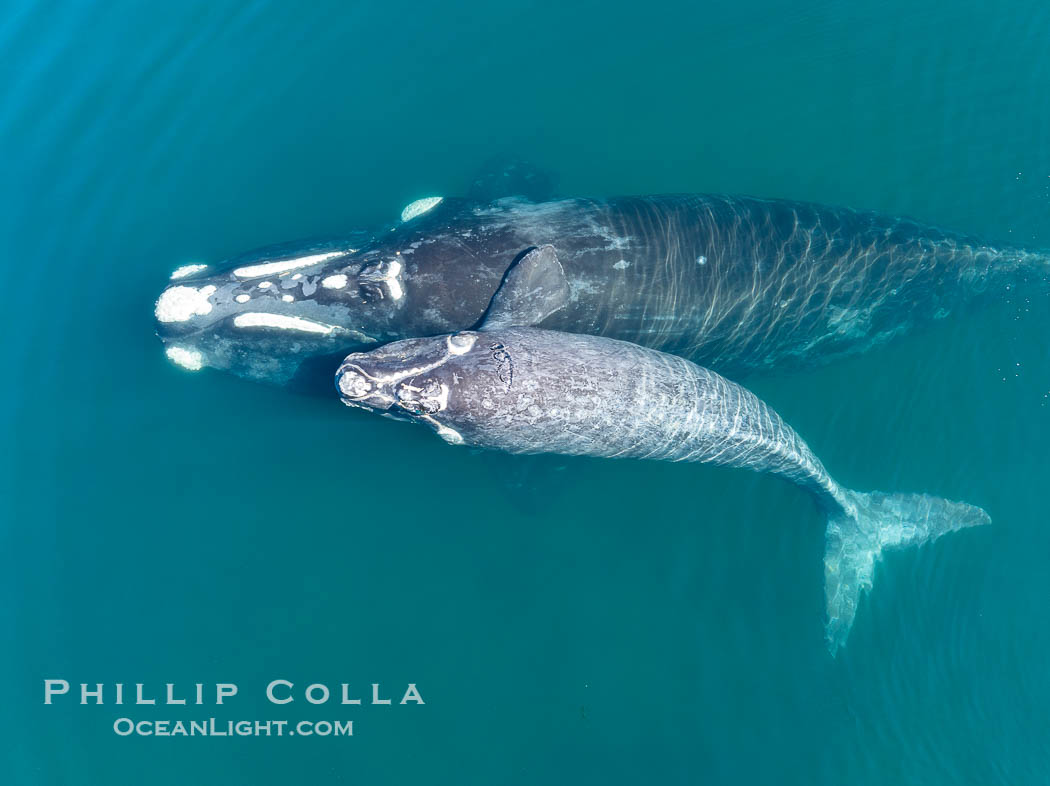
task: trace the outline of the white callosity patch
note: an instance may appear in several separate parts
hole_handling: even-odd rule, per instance
[[[261,289],[268,289],[272,286],[272,282],[268,281],[261,281],[257,286]]]
[[[348,276],[344,274],[336,274],[324,278],[321,282],[322,287],[329,289],[342,289],[348,284]]]
[[[474,345],[476,341],[476,336],[468,334],[456,334],[448,336],[446,342],[449,353],[453,355],[462,355],[467,353]]]
[[[338,386],[343,395],[352,399],[358,399],[367,396],[372,390],[372,385],[364,374],[357,370],[350,368],[342,372],[339,378]]]
[[[392,298],[397,301],[402,298],[404,293],[399,277],[402,270],[402,264],[396,260],[390,263],[389,269],[385,275],[384,280],[388,287]]]
[[[282,300],[285,302],[289,303],[294,302],[295,298],[291,295],[290,294],[286,294],[282,296]]]
[[[429,414],[433,414],[442,411],[447,408],[449,393],[449,386],[430,380],[421,385],[415,385],[405,382],[399,385],[396,392],[396,399],[402,406],[411,410],[418,408]]]
[[[401,214],[401,221],[406,222],[431,210],[443,201],[443,197],[427,197],[413,201],[404,208]]]
[[[400,277],[403,269],[402,263],[398,258],[388,262],[383,262],[364,271],[360,275],[360,280],[368,282],[375,282],[385,284],[393,300],[400,300],[404,295],[404,291]]]
[[[336,251],[317,254],[291,259],[281,260],[238,268],[233,271],[233,275],[239,278],[252,278],[279,274],[304,267],[320,263],[332,258],[344,255],[350,252],[344,251]]]
[[[185,369],[192,371],[200,370],[203,366],[203,357],[199,351],[176,346],[168,346],[165,351],[166,356],[174,363]]]
[[[236,302],[240,303],[244,303],[248,302],[252,297],[248,294],[243,293],[239,294],[234,298]]]
[[[180,279],[194,274],[201,271],[205,270],[208,266],[204,264],[189,264],[178,267],[171,273],[170,278],[172,280]]]
[[[155,304],[155,316],[159,322],[183,322],[195,316],[206,315],[212,311],[213,305],[208,299],[216,290],[214,284],[199,288],[178,285],[170,287],[164,291]]]
[[[329,325],[298,317],[284,315],[265,312],[248,312],[235,316],[234,325],[240,328],[248,328],[252,327],[271,328],[323,335],[327,335],[336,330],[335,326]]]

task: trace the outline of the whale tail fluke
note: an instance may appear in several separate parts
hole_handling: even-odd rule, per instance
[[[825,585],[827,612],[826,636],[829,649],[833,655],[845,642],[854,618],[861,594],[872,587],[875,564],[883,549],[921,544],[935,539],[946,532],[990,523],[990,516],[980,508],[923,494],[897,494],[846,492],[849,510],[840,510],[829,514],[826,535],[825,566]]]

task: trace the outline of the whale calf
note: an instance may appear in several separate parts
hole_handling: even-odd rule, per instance
[[[809,365],[865,350],[922,323],[944,317],[983,293],[1016,285],[1044,289],[1050,265],[1046,254],[999,246],[881,214],[788,201],[712,195],[673,195],[543,201],[509,198],[492,201],[430,197],[409,204],[393,227],[340,243],[309,244],[189,273],[169,284],[156,303],[157,329],[171,358],[190,368],[213,367],[284,386],[321,371],[326,381],[344,354],[399,339],[455,332],[476,326],[510,267],[527,248],[553,245],[569,283],[569,303],[542,323],[550,329],[610,337],[677,354],[735,377],[760,369]]]
[[[862,592],[872,587],[874,563],[884,549],[923,543],[949,531],[989,523],[989,516],[979,508],[922,494],[860,493],[836,484],[806,443],[768,406],[744,388],[685,359],[618,340],[531,327],[568,306],[572,294],[552,246],[528,252],[508,274],[479,330],[400,341],[369,352],[350,354],[337,371],[336,382],[342,400],[349,405],[428,423],[447,442],[516,453],[541,453],[699,462],[744,468],[780,476],[810,493],[827,517],[825,571],[827,645],[833,654],[845,643]]]

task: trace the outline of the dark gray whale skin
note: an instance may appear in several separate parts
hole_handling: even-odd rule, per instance
[[[859,352],[959,309],[984,292],[1046,280],[1047,255],[999,246],[881,214],[788,201],[713,195],[670,195],[537,202],[512,197],[487,203],[452,198],[359,244],[350,242],[303,246],[255,260],[289,259],[332,253],[316,264],[271,275],[235,276],[231,271],[244,260],[174,281],[158,302],[158,332],[171,352],[194,353],[195,363],[278,384],[292,384],[320,369],[326,379],[344,353],[403,338],[453,332],[476,325],[512,262],[530,247],[553,244],[571,287],[570,302],[541,325],[555,330],[605,336],[677,354],[736,376],[761,369],[808,365]],[[324,327],[308,332],[297,328],[234,324],[238,315],[250,312],[300,318]],[[204,303],[193,314],[161,309],[176,301],[172,288]],[[345,275],[346,285],[330,289],[321,283]]]
[[[776,474],[809,492],[827,516],[825,564],[827,643],[833,653],[844,644],[862,593],[873,585],[874,565],[883,549],[925,542],[951,530],[988,523],[988,515],[979,508],[922,494],[859,493],[838,486],[803,440],[771,408],[741,386],[681,358],[617,340],[525,327],[501,327],[404,341],[347,357],[337,373],[336,384],[345,403],[396,417],[424,421],[449,443],[516,453],[543,453],[710,463]]]

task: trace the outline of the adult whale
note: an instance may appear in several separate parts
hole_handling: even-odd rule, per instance
[[[787,201],[725,196],[678,195],[536,202],[507,198],[490,203],[433,197],[410,204],[397,225],[365,242],[310,246],[235,262],[220,271],[193,271],[167,288],[156,303],[157,326],[170,357],[188,367],[212,366],[283,385],[319,367],[327,376],[346,352],[404,338],[446,333],[475,326],[512,263],[529,247],[553,244],[570,286],[570,302],[542,324],[545,328],[617,338],[679,355],[734,375],[765,367],[813,363],[860,351],[920,324],[946,315],[984,292],[1047,276],[1050,266],[1047,255],[994,245],[880,214]]]
[[[872,586],[874,564],[883,549],[922,543],[952,530],[989,523],[987,513],[973,506],[920,494],[859,493],[839,486],[802,439],[769,407],[744,388],[681,358],[613,339],[528,328],[568,305],[570,292],[551,246],[528,253],[509,274],[479,331],[405,340],[369,352],[348,355],[335,378],[344,403],[428,423],[448,442],[516,453],[544,453],[702,462],[746,468],[780,476],[808,491],[827,516],[825,563],[827,642],[833,654],[845,643],[862,592]]]

